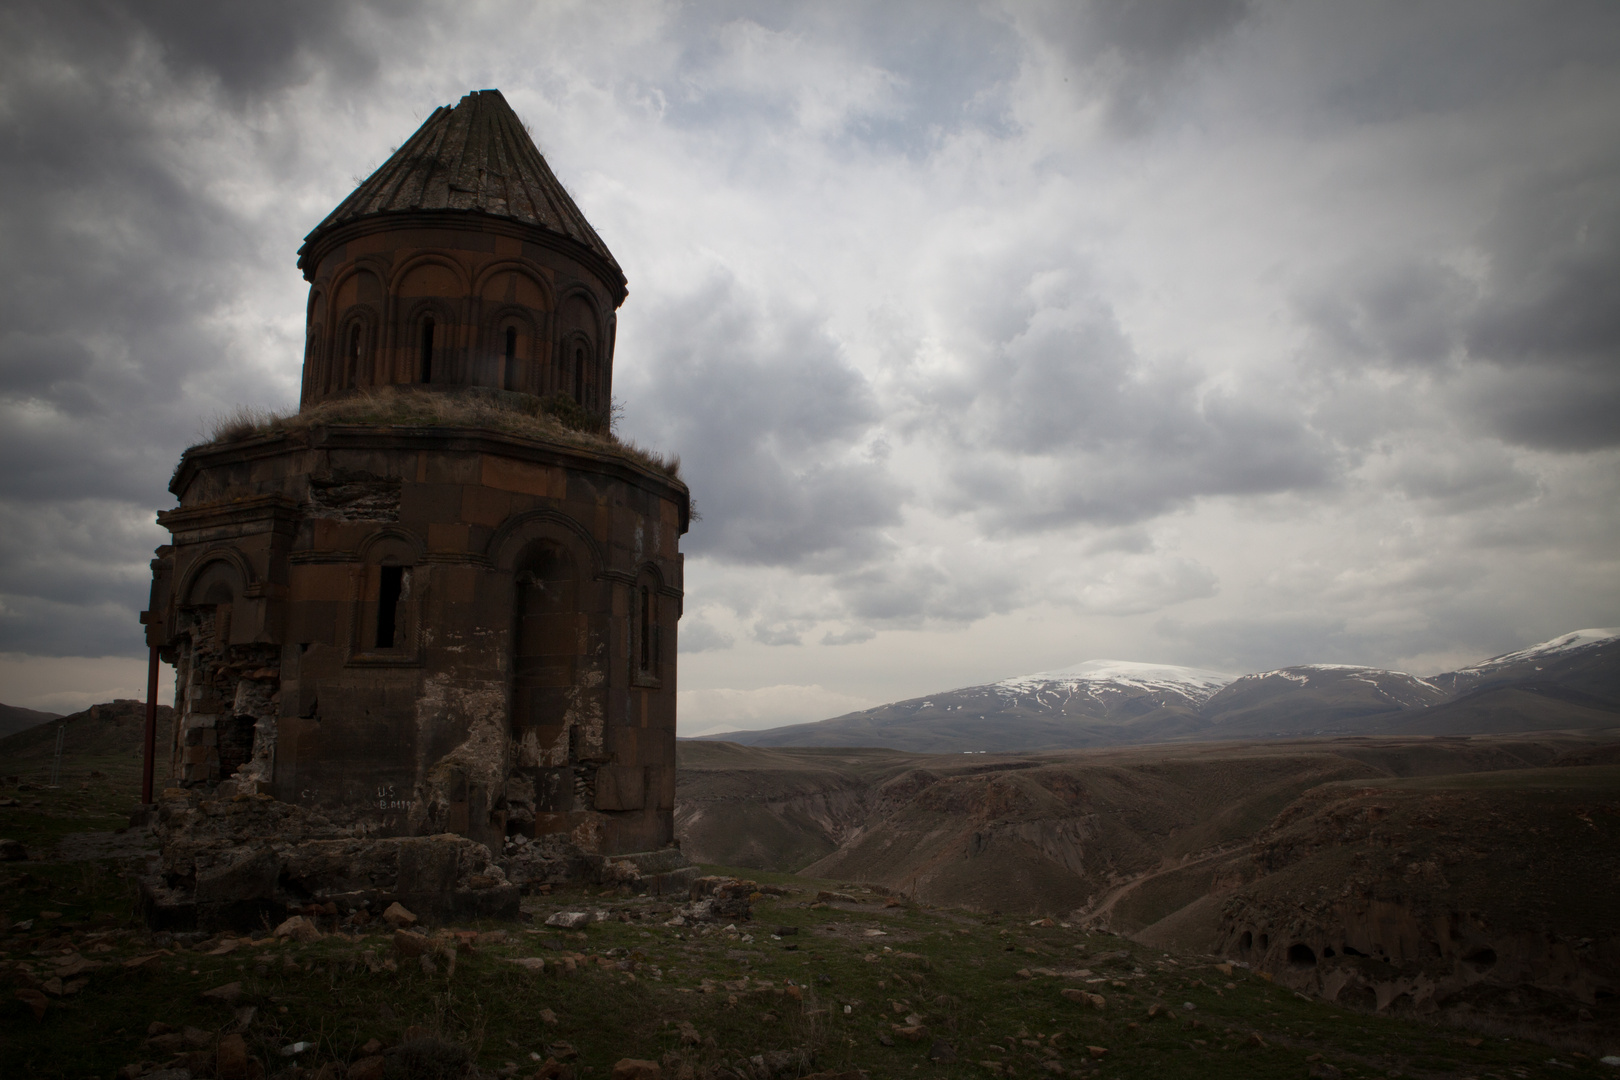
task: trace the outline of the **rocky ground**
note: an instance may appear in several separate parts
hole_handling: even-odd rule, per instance
[[[5,1075],[314,1080],[381,1080],[385,1077],[523,1077],[638,1080],[758,1080],[862,1072],[870,1077],[955,1076],[1446,1076],[1615,1075],[1592,1052],[1380,1018],[1311,1000],[1233,964],[1150,949],[1053,921],[986,917],[922,908],[860,887],[709,881],[743,904],[718,914],[711,905],[566,891],[531,898],[517,923],[424,927],[397,908],[374,925],[341,930],[318,911],[248,935],[151,935],[111,911],[70,910],[11,922],[0,964],[12,1001],[0,1015],[0,1069]],[[7,889],[13,919],[38,902],[26,885]]]
[[[120,828],[133,796],[133,757],[69,758],[56,789],[43,785],[49,760],[14,758],[17,779],[0,788],[0,889],[0,1076],[322,1080],[504,1077],[541,1080],[764,1080],[953,1077],[1445,1077],[1620,1076],[1618,1048],[1568,1031],[1514,1032],[1484,1019],[1462,1026],[1376,1014],[1357,1003],[1333,1004],[1227,959],[1185,949],[1150,947],[1059,917],[986,913],[914,902],[884,887],[753,871],[712,874],[681,899],[636,897],[620,889],[553,888],[524,897],[519,919],[437,922],[397,908],[361,915],[315,907],[247,933],[153,933],[136,920],[137,880],[157,856],[147,832]]]

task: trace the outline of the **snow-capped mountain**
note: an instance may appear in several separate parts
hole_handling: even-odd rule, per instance
[[[1313,663],[1247,675],[1231,682],[1205,704],[1201,712],[1226,734],[1299,733],[1302,717],[1313,733],[1341,730],[1347,722],[1381,713],[1428,707],[1446,700],[1448,692],[1430,682],[1403,672],[1360,666]]]
[[[1195,732],[1206,724],[1198,716],[1199,707],[1235,676],[1197,668],[1107,660],[1094,661],[898,702],[816,723],[718,736],[752,745],[879,746],[937,752],[1057,749],[1152,740]]]
[[[1062,689],[1094,696],[1138,692],[1178,696],[1193,705],[1200,705],[1237,677],[1229,674],[1196,668],[1112,660],[1093,660],[1062,669],[1009,678],[992,685],[1012,695],[1055,692]]]
[[[1241,676],[1196,668],[1102,659],[901,701],[815,723],[708,737],[766,746],[878,746],[922,752],[1043,750],[1171,740],[1395,733],[1466,734],[1470,732],[1620,727],[1620,629],[1581,630],[1453,672],[1424,678],[1397,671],[1345,664],[1306,664]]]
[[[1522,682],[1554,682],[1601,698],[1620,697],[1620,628],[1595,628],[1571,632],[1524,649],[1500,655],[1474,665],[1433,677],[1432,682],[1453,694]]]

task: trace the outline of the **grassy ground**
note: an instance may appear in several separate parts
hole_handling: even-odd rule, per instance
[[[569,890],[526,902],[526,923],[456,927],[506,933],[459,947],[442,932],[429,965],[396,952],[390,934],[378,929],[302,943],[220,938],[188,942],[153,937],[134,924],[131,868],[141,834],[106,832],[132,800],[133,766],[126,756],[65,766],[63,787],[0,790],[21,805],[0,808],[0,835],[24,841],[34,858],[0,867],[0,1070],[4,1077],[112,1077],[127,1065],[180,1063],[206,1075],[220,1034],[239,1028],[266,1074],[337,1079],[371,1039],[387,1046],[427,1034],[466,1048],[485,1072],[528,1078],[546,1057],[569,1060],[579,1079],[606,1080],[614,1062],[626,1056],[664,1061],[666,1078],[723,1067],[757,1078],[756,1054],[780,1076],[855,1068],[880,1077],[1495,1077],[1615,1075],[1617,1070],[1528,1041],[1471,1038],[1455,1029],[1372,1016],[1312,1001],[1207,957],[1176,956],[1060,925],[887,903],[879,894],[787,875],[744,873],[789,892],[758,898],[753,919],[735,926],[670,926],[670,902]],[[581,932],[544,929],[544,918],[557,909],[608,912]],[[242,995],[231,1004],[202,997],[202,992],[237,981]],[[93,964],[49,992],[53,973],[81,958]],[[14,993],[45,985],[44,1018]],[[1063,987],[1103,995],[1103,1008],[1062,997]],[[912,1015],[928,1030],[915,1042],[895,1033]],[[858,898],[817,907],[817,892],[829,888]],[[147,1043],[153,1024],[176,1028],[166,1041]],[[535,973],[509,961],[540,956],[545,969]],[[300,1041],[312,1046],[290,1057],[281,1051]]]

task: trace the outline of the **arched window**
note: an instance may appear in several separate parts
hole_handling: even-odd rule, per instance
[[[425,384],[432,382],[435,339],[435,321],[432,316],[424,318],[421,325],[420,348],[420,381]]]
[[[582,406],[587,405],[586,380],[586,351],[583,343],[576,343],[574,354],[574,395],[576,402]]]

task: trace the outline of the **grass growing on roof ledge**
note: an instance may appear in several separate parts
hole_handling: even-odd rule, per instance
[[[280,414],[266,409],[242,406],[216,419],[203,446],[219,446],[259,436],[304,430],[321,425],[353,425],[383,427],[452,427],[489,430],[620,456],[674,479],[680,479],[680,458],[676,455],[662,455],[617,436],[603,420],[564,396],[541,397],[485,388],[427,389],[412,387],[380,387],[317,403],[293,414]]]

